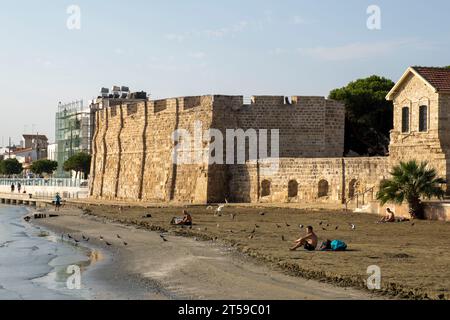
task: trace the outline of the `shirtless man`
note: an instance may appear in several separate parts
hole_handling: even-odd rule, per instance
[[[183,214],[184,216],[182,220],[180,222],[176,223],[177,225],[188,226],[192,226],[192,216],[185,210],[183,210]]]
[[[379,222],[380,223],[389,223],[396,222],[396,218],[394,212],[389,208],[387,208],[386,211],[386,216],[382,218]]]
[[[314,233],[312,225],[306,228],[307,235],[304,237],[295,241],[295,246],[289,250],[294,251],[303,246],[305,250],[310,251],[315,251],[317,247],[318,243],[318,238],[316,234]]]

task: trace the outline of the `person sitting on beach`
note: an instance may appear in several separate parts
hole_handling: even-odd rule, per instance
[[[317,247],[318,243],[318,238],[316,234],[314,233],[313,228],[312,226],[308,226],[306,230],[307,233],[306,236],[295,241],[295,245],[289,250],[294,251],[303,246],[305,250],[310,251],[315,251]]]
[[[172,225],[187,226],[192,226],[192,216],[185,210],[183,210],[183,218],[173,218],[171,222]]]
[[[59,211],[60,207],[61,207],[61,203],[62,199],[59,193],[56,193],[55,200],[54,198],[55,211]]]
[[[386,211],[386,216],[385,216],[378,222],[381,223],[391,223],[396,222],[396,218],[394,212],[389,208],[387,208]]]

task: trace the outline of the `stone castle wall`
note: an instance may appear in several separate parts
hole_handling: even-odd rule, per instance
[[[372,200],[378,191],[380,182],[389,177],[389,158],[385,157],[378,158],[318,158],[310,159],[288,158],[280,159],[279,170],[273,174],[263,170],[271,165],[260,160],[259,164],[254,161],[240,166],[234,166],[229,169],[233,172],[231,183],[233,192],[231,200],[237,202],[255,202],[259,200],[263,202],[328,202],[343,203],[359,194],[365,194],[365,200]],[[268,185],[268,191],[263,188]]]
[[[193,133],[195,121],[200,121],[204,129],[218,129],[226,136],[226,129],[242,129],[269,130],[278,129],[280,133],[280,157],[310,158],[319,157],[339,157],[343,155],[344,141],[345,111],[343,104],[319,97],[291,97],[287,104],[284,96],[253,96],[251,104],[245,104],[242,96],[216,96],[189,97],[134,103],[121,102],[114,105],[113,100],[108,108],[96,112],[96,127],[93,144],[93,156],[90,193],[92,197],[102,199],[138,200],[155,202],[174,201],[194,203],[221,202],[235,193],[230,183],[236,170],[229,165],[203,163],[174,165],[172,159],[175,145],[172,140],[173,131],[183,129]],[[200,148],[210,152],[211,141],[205,141]]]

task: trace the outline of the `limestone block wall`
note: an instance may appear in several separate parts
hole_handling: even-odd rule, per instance
[[[186,97],[142,102],[110,101],[109,107],[96,112],[96,128],[94,136],[90,194],[93,198],[156,202],[174,201],[191,203],[222,202],[231,195],[230,182],[239,165],[209,164],[209,161],[177,164],[173,161],[175,155],[180,155],[179,144],[188,143],[193,147],[186,152],[194,158],[198,151],[205,152],[207,161],[212,148],[212,141],[202,141],[199,145],[194,142],[195,123],[199,121],[202,130],[217,129],[226,137],[226,129],[260,130],[265,129],[269,130],[277,129],[280,133],[280,156],[304,158],[342,156],[344,144],[345,109],[343,104],[320,97],[291,97],[287,104],[283,96],[255,96],[250,105],[246,105],[242,96],[215,96]],[[172,135],[177,130],[186,130],[190,135],[176,143],[172,142]],[[224,164],[227,155],[224,148]],[[225,149],[226,143],[224,139],[223,144]]]
[[[372,189],[366,196],[367,201],[372,200],[378,190],[381,181],[389,177],[390,165],[388,157],[380,158],[320,158],[312,159],[284,158],[280,160],[279,172],[272,174],[265,174],[263,169],[269,165],[263,162],[256,163],[255,161],[250,162],[245,165],[229,167],[232,174],[230,184],[231,200],[239,202],[316,202],[320,201],[342,203],[356,195]],[[267,184],[270,189],[267,191]]]

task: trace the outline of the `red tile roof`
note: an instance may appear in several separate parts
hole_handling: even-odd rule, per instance
[[[418,73],[434,87],[438,92],[443,91],[450,91],[450,68],[423,67],[415,66],[417,67],[411,67]]]

